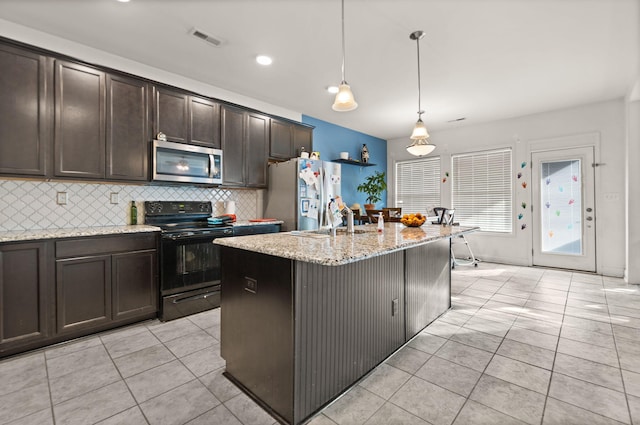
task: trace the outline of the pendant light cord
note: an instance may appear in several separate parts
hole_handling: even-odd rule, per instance
[[[419,44],[420,36],[418,36],[417,38],[416,36],[417,50],[418,74],[418,93],[419,107],[418,111],[419,119],[421,119],[422,112],[421,105],[421,89],[420,68],[420,51]]]
[[[345,76],[345,38],[344,11],[344,0],[341,1],[342,23],[342,84],[346,83]]]

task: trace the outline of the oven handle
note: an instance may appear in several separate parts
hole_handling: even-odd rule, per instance
[[[233,229],[228,229],[230,230],[225,230],[223,234],[215,233],[195,233],[190,235],[178,236],[171,236],[167,235],[162,237],[163,239],[168,240],[175,241],[197,239],[214,239],[224,237],[229,237],[233,236]]]
[[[208,292],[206,293],[200,294],[188,297],[177,299],[172,300],[173,305],[174,304],[178,304],[184,302],[196,300],[201,299],[205,299],[216,294],[216,293],[212,292]]]

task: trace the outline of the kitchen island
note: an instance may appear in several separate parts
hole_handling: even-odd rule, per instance
[[[377,234],[375,225],[356,226],[354,234],[347,234],[340,229],[335,236],[310,232],[291,232],[215,240],[222,247],[221,354],[226,361],[226,375],[283,423],[299,424],[351,386],[450,307],[450,239],[477,229],[454,226],[425,225],[418,228],[408,228],[398,223],[386,223],[384,232]]]

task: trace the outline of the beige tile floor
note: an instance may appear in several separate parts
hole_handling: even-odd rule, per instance
[[[339,424],[581,424],[640,424],[640,289],[617,279],[581,273],[483,263],[477,268],[458,267],[452,274],[453,308],[311,421],[310,425]],[[0,424],[109,424],[235,424],[274,424],[274,420],[222,376],[224,361],[219,354],[219,309],[166,323],[152,321],[0,361]]]

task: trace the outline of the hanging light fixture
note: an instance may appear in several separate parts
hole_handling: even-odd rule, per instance
[[[422,119],[422,115],[424,112],[421,107],[421,92],[420,69],[420,55],[419,40],[423,38],[425,34],[423,31],[415,31],[409,35],[411,40],[416,40],[417,46],[418,72],[418,120],[415,125],[410,138],[413,141],[411,145],[406,148],[409,153],[416,156],[425,156],[432,152],[436,146],[428,142],[429,135]]]
[[[338,92],[336,95],[332,109],[339,112],[350,111],[356,109],[358,105],[348,84],[345,79],[345,42],[344,19],[344,0],[342,0],[342,80],[338,88]]]

